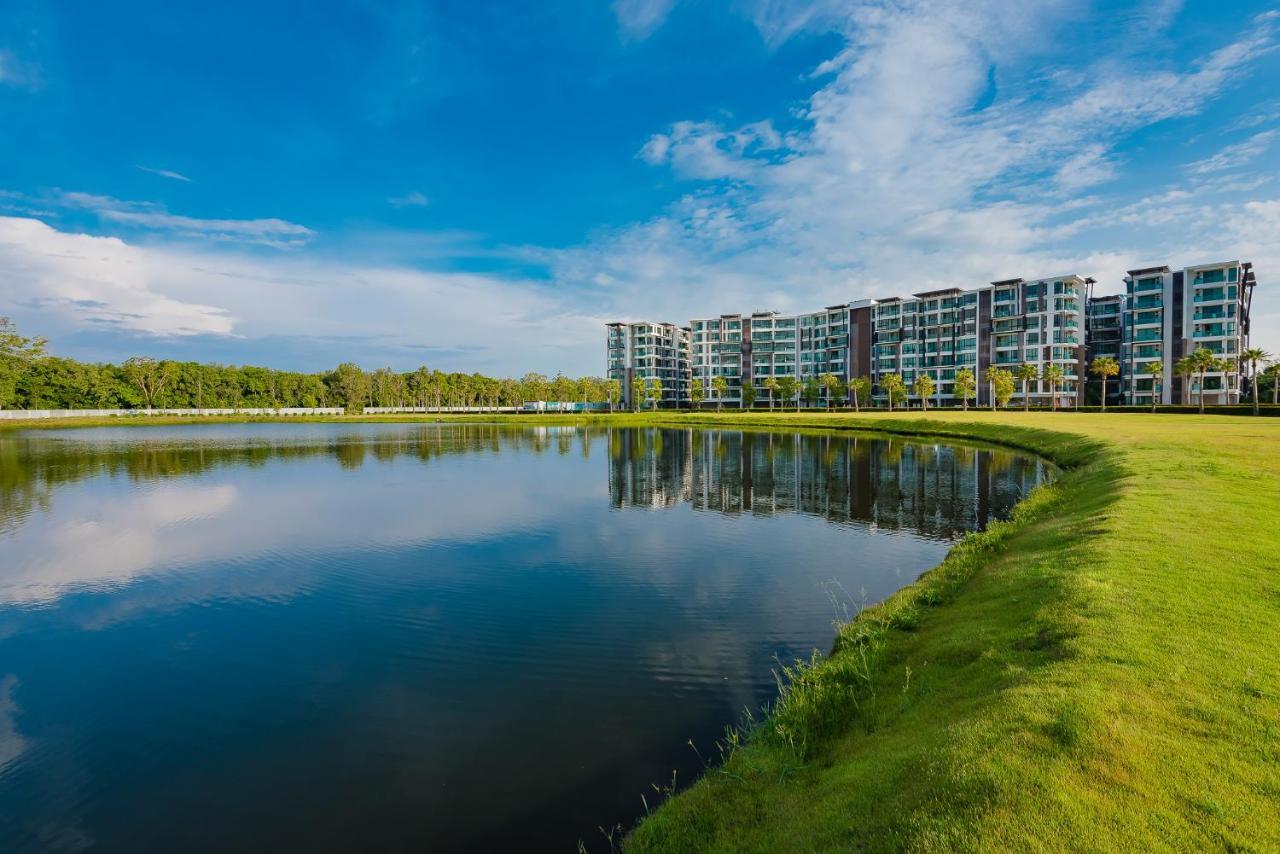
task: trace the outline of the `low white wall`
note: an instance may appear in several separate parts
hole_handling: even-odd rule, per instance
[[[94,417],[200,416],[271,415],[291,416],[320,415],[342,415],[346,411],[339,407],[324,408],[248,408],[234,409],[230,408],[216,409],[96,409],[30,410],[0,410],[0,419],[7,420]]]
[[[512,413],[522,411],[517,407],[446,407],[363,407],[363,414],[389,414],[422,413]]]

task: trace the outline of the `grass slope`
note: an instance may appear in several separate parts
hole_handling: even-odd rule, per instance
[[[966,540],[924,579],[842,628],[832,657],[800,671],[770,717],[725,750],[725,761],[641,823],[627,840],[628,851],[1029,850],[1280,850],[1280,421],[1231,417],[1009,413],[938,413],[923,417],[782,415],[721,418],[729,423],[858,427],[983,439],[1033,450],[1065,466],[1063,477],[1022,504],[1012,520]]]

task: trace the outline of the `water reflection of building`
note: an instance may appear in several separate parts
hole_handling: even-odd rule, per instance
[[[992,519],[1005,517],[1025,494],[1048,475],[1042,461],[1000,450],[849,435],[780,434],[727,431],[639,429],[609,431],[609,482],[613,506],[664,507],[688,501],[695,510],[765,515],[796,512],[819,516],[835,522],[860,522],[891,529],[906,528],[934,536],[951,537],[986,526]]]

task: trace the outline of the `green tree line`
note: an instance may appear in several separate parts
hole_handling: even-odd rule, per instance
[[[381,407],[516,406],[528,401],[550,401],[604,403],[617,400],[617,383],[594,377],[575,378],[529,373],[518,379],[489,377],[478,373],[441,372],[423,366],[405,373],[383,367],[369,372],[354,363],[344,363],[327,372],[311,373],[278,370],[266,367],[223,365],[136,357],[119,364],[83,362],[47,354],[44,339],[23,337],[8,318],[0,318],[0,408],[37,409],[147,408],[267,408],[339,406],[355,412],[366,406]]]

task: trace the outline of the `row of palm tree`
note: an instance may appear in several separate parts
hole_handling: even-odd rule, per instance
[[[827,373],[805,385],[793,376],[766,377],[760,385],[768,394],[770,410],[777,401],[791,402],[799,412],[802,393],[816,402],[821,389],[825,389],[828,409],[832,406],[841,392],[845,392],[857,412],[871,399],[873,384],[869,377],[855,377],[846,381],[834,374]],[[1014,394],[1015,381],[1021,383],[1023,409],[1030,409],[1029,384],[1038,380],[1050,385],[1052,410],[1058,408],[1058,391],[1066,377],[1061,365],[1050,363],[1041,368],[1027,362],[1011,370],[996,366],[987,367],[985,377],[990,389],[993,408],[1007,406]],[[1201,348],[1174,363],[1174,374],[1184,378],[1197,377],[1198,401],[1201,413],[1205,409],[1204,380],[1207,373],[1231,373],[1238,368],[1233,360],[1219,357],[1207,349]],[[1272,380],[1272,402],[1280,405],[1280,362],[1260,348],[1249,348],[1240,353],[1240,362],[1249,366],[1254,413],[1259,413],[1259,377],[1266,376]],[[937,385],[930,375],[921,372],[910,386],[897,374],[881,375],[880,384],[890,411],[905,401],[909,391],[920,400],[922,408],[927,410]],[[1120,374],[1120,364],[1114,357],[1100,356],[1091,361],[1089,371],[1102,380],[1101,409],[1107,410],[1107,382]],[[972,370],[964,367],[955,373],[953,394],[960,399],[964,411],[976,396],[976,376]],[[1154,361],[1145,364],[1142,369],[1152,380],[1152,411],[1156,411],[1164,370],[1163,362]],[[714,377],[710,383],[719,410],[730,387],[725,377]],[[690,397],[696,408],[706,399],[706,389],[700,378],[692,381]]]
[[[1178,359],[1173,365],[1173,373],[1187,382],[1194,377],[1197,391],[1197,401],[1201,414],[1205,409],[1205,378],[1208,373],[1223,373],[1225,386],[1225,375],[1238,371],[1239,364],[1248,365],[1252,392],[1253,411],[1255,415],[1260,413],[1259,392],[1260,364],[1270,363],[1267,373],[1274,376],[1279,372],[1275,371],[1276,365],[1271,354],[1261,348],[1252,347],[1240,352],[1238,363],[1235,359],[1221,357],[1206,348],[1198,348],[1190,354]],[[1146,372],[1153,376],[1153,409],[1158,396],[1158,386],[1155,381],[1163,372],[1163,366],[1156,362],[1146,365]]]
[[[1238,370],[1237,362],[1233,359],[1220,357],[1206,348],[1200,348],[1177,360],[1173,367],[1173,374],[1186,382],[1195,377],[1199,411],[1203,414],[1205,407],[1205,378],[1208,373],[1230,374]],[[1254,415],[1260,412],[1259,395],[1260,377],[1266,376],[1272,379],[1273,403],[1280,403],[1280,363],[1269,353],[1261,348],[1253,347],[1240,352],[1239,364],[1248,365]],[[1093,361],[1089,370],[1102,379],[1102,409],[1106,409],[1106,380],[1119,374],[1119,364],[1112,357],[1099,357]],[[1152,393],[1151,404],[1153,413],[1159,401],[1164,368],[1162,361],[1153,361],[1143,364],[1143,373],[1152,380]],[[1269,366],[1263,372],[1258,369],[1263,363]]]

